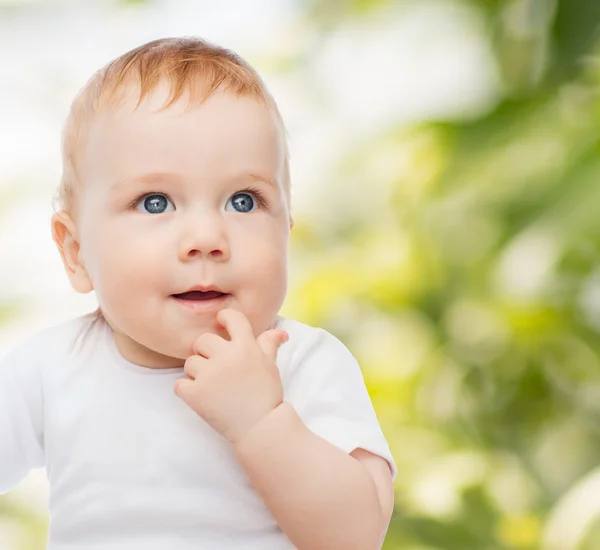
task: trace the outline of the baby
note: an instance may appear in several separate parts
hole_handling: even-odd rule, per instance
[[[293,222],[290,212],[290,180],[285,132],[277,106],[254,69],[234,53],[193,37],[155,40],[122,55],[95,74],[74,100],[63,135],[63,175],[51,224],[53,237],[74,290],[97,293],[98,310],[39,332],[7,354],[0,364],[0,493],[7,492],[33,468],[45,466],[50,486],[49,550],[336,550],[376,550],[382,545],[393,508],[393,480],[397,469],[370,402],[359,366],[347,348],[329,332],[278,315],[286,294],[288,246]]]

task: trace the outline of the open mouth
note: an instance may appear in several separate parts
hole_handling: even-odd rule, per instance
[[[172,298],[182,306],[191,311],[198,314],[205,313],[210,313],[211,315],[228,306],[233,295],[213,290],[207,291],[198,291],[196,290],[172,295]]]
[[[200,301],[204,301],[216,299],[220,298],[224,296],[228,296],[228,294],[216,291],[205,291],[207,292],[199,291],[191,291],[187,292],[173,295],[175,297],[183,300]]]

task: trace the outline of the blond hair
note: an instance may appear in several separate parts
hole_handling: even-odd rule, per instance
[[[282,118],[275,102],[259,75],[246,61],[230,50],[217,46],[197,37],[181,37],[154,40],[129,51],[114,60],[96,72],[88,81],[74,99],[63,131],[63,172],[55,200],[55,206],[74,215],[75,199],[80,179],[78,156],[85,145],[86,134],[90,121],[102,105],[114,105],[125,96],[127,85],[135,81],[139,86],[139,96],[137,105],[166,78],[170,85],[170,97],[161,109],[167,109],[187,90],[191,106],[197,106],[218,90],[225,90],[238,96],[248,96],[263,102],[273,110],[281,127],[284,138],[285,156],[284,186],[289,206],[290,197],[289,155]]]

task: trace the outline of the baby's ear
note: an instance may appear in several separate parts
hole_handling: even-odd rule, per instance
[[[86,270],[80,255],[80,247],[74,222],[67,212],[61,211],[52,216],[51,223],[52,237],[59,251],[63,264],[73,288],[80,293],[87,293],[93,290],[93,285]]]

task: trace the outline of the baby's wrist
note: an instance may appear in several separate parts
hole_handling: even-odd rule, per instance
[[[265,439],[278,438],[284,433],[288,433],[296,423],[299,418],[296,411],[290,403],[283,401],[282,402],[247,429],[243,434],[235,440],[230,442],[236,452],[250,446],[256,441]]]

